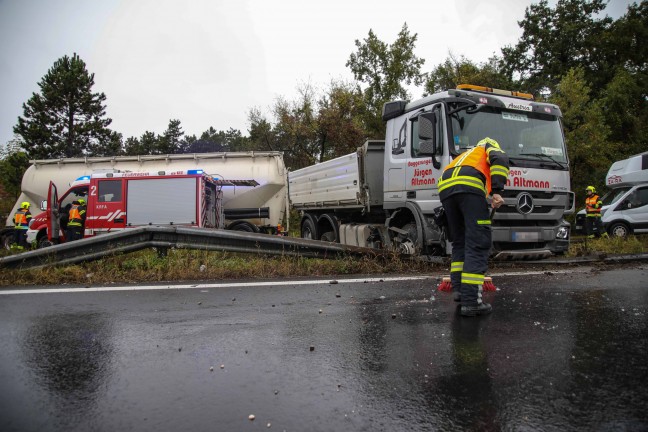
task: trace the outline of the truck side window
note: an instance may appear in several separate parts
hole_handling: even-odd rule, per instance
[[[98,195],[99,197],[98,202],[117,202],[122,200],[121,181],[109,180],[100,180],[98,183]]]
[[[418,153],[420,148],[420,140],[418,135],[418,131],[419,127],[418,119],[414,119],[411,121],[412,125],[411,135],[412,143],[411,156],[414,158],[418,157]]]
[[[407,122],[404,122],[400,130],[398,139],[394,139],[392,147],[392,154],[395,155],[402,154],[405,152],[406,142],[406,126]]]
[[[72,205],[72,202],[77,200],[81,198],[87,199],[88,191],[88,187],[84,186],[76,189],[71,190],[65,197],[63,197],[60,203],[60,208],[61,216],[66,218],[69,211]]]

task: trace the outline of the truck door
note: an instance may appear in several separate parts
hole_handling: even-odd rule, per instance
[[[88,209],[88,216],[86,222],[87,235],[95,235],[105,232],[124,229],[126,225],[126,213],[125,208],[123,186],[125,182],[120,178],[115,179],[101,178],[93,178],[91,184],[90,190],[91,202]]]
[[[59,212],[57,188],[51,180],[48,188],[47,209],[47,232],[48,240],[54,244],[59,243],[59,232],[60,228],[59,219]]]
[[[405,201],[405,173],[408,160],[407,149],[407,131],[408,122],[405,115],[395,119],[388,126],[386,147],[385,152],[386,156],[384,169],[386,176],[384,191],[384,199],[386,206],[390,202],[401,203]]]
[[[408,199],[424,200],[428,200],[432,197],[431,193],[420,193],[424,191],[434,190],[436,192],[439,179],[442,173],[442,168],[446,164],[442,162],[444,152],[443,139],[443,123],[441,113],[442,107],[440,103],[433,107],[432,112],[426,112],[426,116],[433,114],[435,119],[434,126],[435,130],[433,131],[436,138],[437,147],[437,151],[434,156],[424,155],[426,156],[419,155],[419,150],[421,142],[419,138],[419,129],[418,112],[409,119],[410,129],[410,137],[409,142],[412,144],[407,149],[408,160],[406,168],[406,180],[405,184]]]

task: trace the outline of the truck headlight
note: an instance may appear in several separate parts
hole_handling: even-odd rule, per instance
[[[557,232],[556,234],[556,238],[559,239],[568,239],[569,235],[569,229],[565,227],[560,227]]]

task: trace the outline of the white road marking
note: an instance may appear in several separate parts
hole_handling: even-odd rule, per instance
[[[429,275],[427,276],[391,277],[377,277],[348,279],[322,279],[312,280],[278,281],[231,283],[210,283],[157,285],[139,286],[135,285],[127,286],[111,286],[83,288],[52,288],[30,289],[0,289],[0,295],[38,294],[59,293],[109,292],[114,291],[172,290],[191,289],[200,289],[233,288],[291,285],[326,285],[335,280],[340,284],[347,283],[361,283],[407,281],[428,279],[436,281],[440,275]],[[492,273],[488,275],[494,278],[502,276],[527,276],[549,274],[560,274],[589,272],[590,268],[584,269],[552,270],[538,271]]]
[[[4,290],[0,290],[0,295],[63,293],[96,292],[123,291],[161,290],[198,289],[221,288],[257,287],[268,286],[295,285],[325,285],[334,280],[339,284],[348,283],[361,283],[403,281],[432,279],[432,276],[413,276],[409,277],[381,277],[350,279],[327,279],[286,281],[251,282],[237,283],[221,283],[207,284],[203,283],[191,284],[165,285],[133,286],[113,286],[82,288],[55,288]]]

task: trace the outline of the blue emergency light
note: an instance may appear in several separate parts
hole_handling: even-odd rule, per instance
[[[82,176],[76,179],[75,181],[77,181],[90,180],[90,176],[86,175],[87,176]]]
[[[191,175],[194,174],[203,174],[204,171],[200,169],[196,169],[194,170],[189,170],[188,169],[187,174]]]

